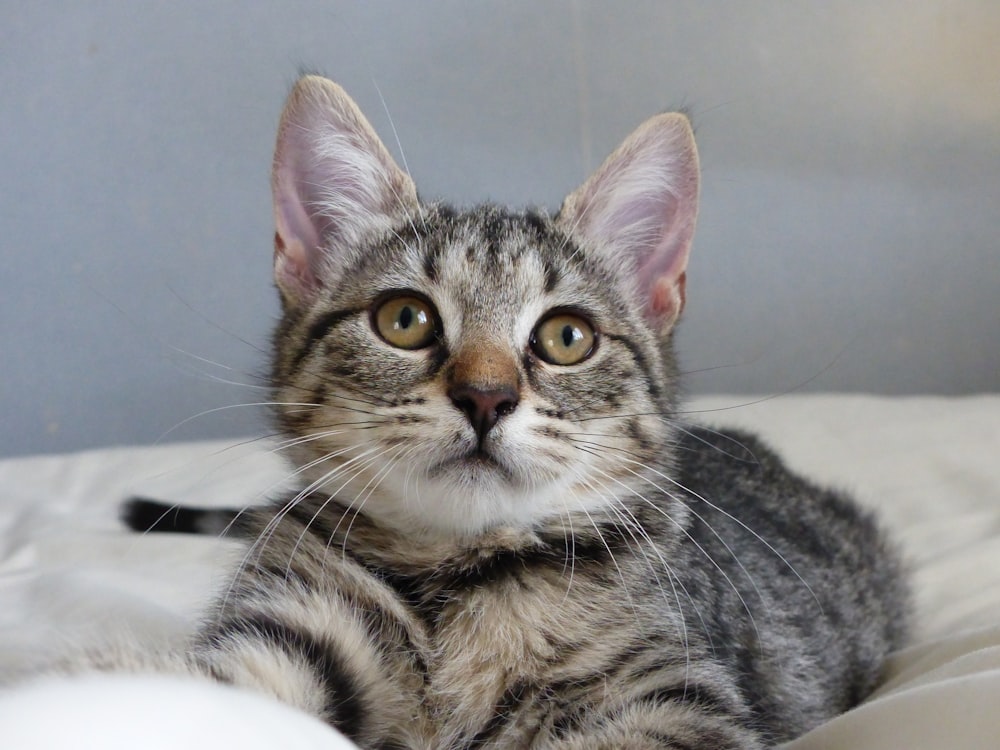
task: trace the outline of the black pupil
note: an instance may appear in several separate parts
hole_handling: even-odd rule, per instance
[[[574,342],[576,338],[575,333],[575,328],[568,324],[563,327],[561,334],[562,341],[565,347],[569,348]]]
[[[410,327],[414,319],[414,314],[412,308],[409,306],[404,306],[400,312],[398,321],[401,328],[406,329]]]

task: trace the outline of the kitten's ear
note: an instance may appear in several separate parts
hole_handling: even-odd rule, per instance
[[[614,254],[626,263],[645,305],[646,318],[660,334],[670,331],[684,305],[686,268],[697,215],[699,184],[698,156],[690,123],[683,114],[667,113],[649,119],[628,137],[581,187],[566,198],[558,217],[563,228],[581,244]]]
[[[272,186],[276,224],[274,266],[275,280],[286,302],[297,303],[307,300],[318,290],[328,269],[335,268],[369,231],[384,229],[402,217],[418,210],[417,191],[411,179],[396,164],[360,110],[340,86],[325,78],[311,75],[299,79],[289,96],[279,126],[272,176]]]

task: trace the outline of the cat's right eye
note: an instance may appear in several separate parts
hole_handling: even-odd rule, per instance
[[[377,306],[373,313],[373,326],[381,338],[394,347],[410,350],[423,348],[433,343],[436,339],[439,327],[436,314],[430,303],[418,297],[404,294],[386,299]]]

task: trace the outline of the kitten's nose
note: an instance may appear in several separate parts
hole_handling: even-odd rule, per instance
[[[481,444],[486,435],[496,424],[500,418],[512,412],[518,404],[518,394],[513,388],[507,387],[492,389],[484,389],[468,384],[457,384],[448,389],[448,395],[455,406],[465,414],[476,431]]]

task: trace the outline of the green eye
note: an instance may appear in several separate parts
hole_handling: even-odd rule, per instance
[[[438,328],[438,320],[433,308],[429,303],[417,297],[404,295],[387,299],[376,308],[373,315],[373,324],[378,334],[388,343],[395,347],[409,350],[423,348],[429,345],[435,340]]]
[[[563,366],[577,364],[591,355],[596,343],[596,334],[592,325],[581,316],[573,313],[558,313],[542,320],[536,327],[531,340],[532,350],[542,359],[551,364]]]

